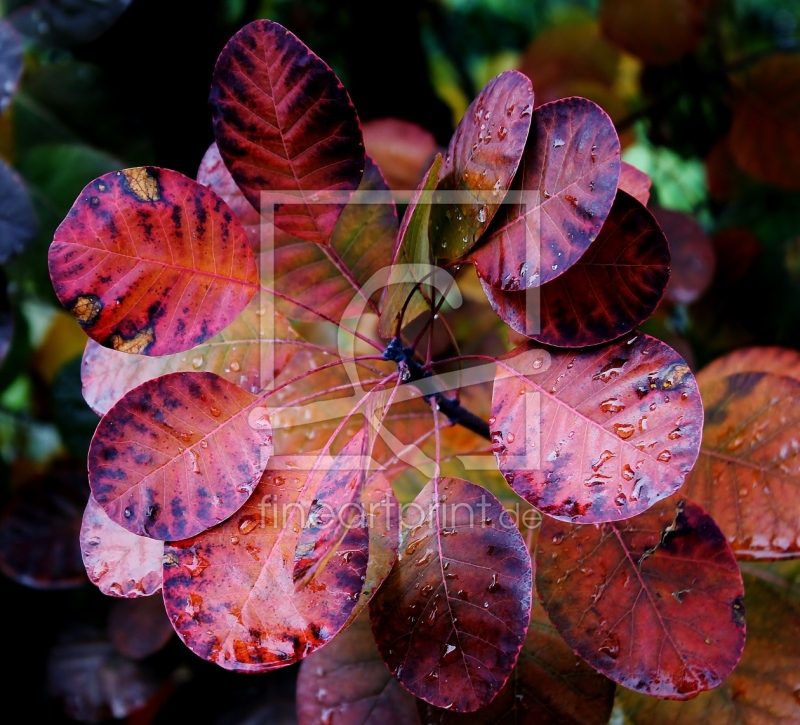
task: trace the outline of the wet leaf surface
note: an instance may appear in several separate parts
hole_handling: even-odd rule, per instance
[[[110,643],[95,637],[77,635],[54,647],[49,654],[47,664],[47,688],[50,695],[61,700],[66,713],[71,719],[91,723],[101,722],[111,718],[123,718],[144,707],[157,692],[157,683],[153,675],[141,665],[119,655]]]
[[[83,561],[89,579],[106,595],[124,598],[147,597],[161,591],[164,545],[162,541],[134,534],[113,522],[98,503],[90,497],[84,512],[80,533],[80,544]]]
[[[34,209],[26,189],[18,176],[5,162],[0,159],[0,263],[4,264],[21,252],[33,241],[36,236],[38,224]]]
[[[118,601],[113,604],[109,617],[108,626],[109,638],[117,651],[124,656],[134,660],[143,659],[161,650],[175,634],[167,615],[162,597],[149,597],[143,599]]]
[[[543,105],[534,111],[527,145],[509,194],[509,200],[498,213],[488,231],[487,239],[470,255],[479,275],[490,286],[509,291],[539,286],[562,274],[576,262],[596,238],[610,211],[617,189],[620,172],[620,146],[616,131],[608,115],[593,102],[580,98],[570,98]],[[517,201],[512,198],[513,191],[521,193]]]
[[[199,167],[196,178],[199,183],[210,188],[226,202],[242,224],[254,251],[260,250],[261,232],[261,218],[259,212],[245,197],[243,193],[239,188],[224,163],[216,143],[213,143],[205,153]]]
[[[493,288],[482,280],[482,286],[495,312],[516,331],[540,342],[570,348],[603,343],[627,333],[653,313],[666,289],[670,273],[670,251],[665,238],[654,218],[641,203],[621,190],[617,195],[613,208],[597,239],[576,263],[562,275],[540,287],[537,294],[529,291],[506,292]]]
[[[776,723],[787,725],[800,721],[800,691],[796,676],[800,662],[800,610],[796,604],[778,594],[774,589],[752,577],[745,576],[747,621],[747,640],[741,662],[727,680],[714,691],[702,693],[696,698],[687,702],[657,700],[627,691],[621,691],[621,701],[627,721],[635,725],[681,725],[692,722],[707,722],[716,725],[763,725]]]
[[[416,710],[415,698],[394,679],[382,660],[373,638],[368,614],[364,613],[326,647],[308,657],[301,666],[297,684],[298,725],[314,725],[327,722],[339,725],[413,725],[420,722]]]
[[[442,157],[438,155],[410,201],[400,226],[387,289],[382,300],[379,332],[383,337],[388,338],[395,336],[399,321],[401,328],[423,313],[430,310],[433,292],[433,282],[431,266],[433,262],[433,252],[429,235],[429,222],[432,209],[433,194],[442,165]]]
[[[286,319],[265,299],[266,295],[258,293],[241,314],[223,330],[205,343],[185,352],[156,357],[119,352],[106,348],[91,340],[87,343],[81,366],[82,387],[85,400],[96,413],[103,415],[125,394],[142,383],[172,372],[211,371],[251,393],[258,393],[272,382],[304,344]]]
[[[5,20],[0,20],[0,113],[3,113],[10,104],[16,91],[23,69],[23,47],[21,38],[10,24]]]
[[[270,20],[259,20],[249,24],[236,33],[222,51],[215,67],[210,98],[217,144],[227,167],[250,203],[261,210],[262,192],[267,192],[265,201],[278,204],[274,219],[277,227],[298,238],[323,244],[328,242],[343,208],[342,204],[315,204],[327,191],[354,192],[364,172],[364,149],[358,117],[346,91],[330,68],[289,31]],[[295,203],[288,203],[289,195],[277,192],[291,192]]]
[[[334,229],[329,244],[321,245],[276,233],[273,247],[268,245],[261,257],[262,282],[279,294],[274,303],[287,315],[296,320],[315,321],[321,319],[307,308],[339,321],[349,308],[348,317],[359,316],[363,311],[377,314],[380,295],[386,279],[398,229],[397,212],[388,187],[376,164],[367,157],[365,171],[356,196],[344,209]],[[305,308],[291,302],[300,302]]]
[[[429,222],[429,232],[435,257],[446,262],[461,259],[477,242],[496,214],[519,166],[530,128],[534,96],[530,79],[517,71],[506,71],[490,81],[473,101],[453,134],[441,169]],[[447,198],[452,191],[468,198]]]
[[[562,520],[589,523],[627,519],[644,511],[679,488],[698,457],[704,412],[696,382],[684,360],[664,343],[646,335],[635,334],[601,347],[572,351],[542,348],[532,343],[516,349],[503,360],[512,370],[497,367],[490,422],[493,448],[500,469],[513,489],[544,513]]]
[[[396,565],[370,605],[372,627],[381,656],[394,675],[411,693],[432,704],[458,712],[472,712],[487,704],[500,690],[513,669],[523,643],[530,615],[531,579],[529,554],[522,538],[497,499],[481,487],[462,479],[442,479],[431,481],[404,512],[403,521],[407,530]]]
[[[670,280],[665,297],[677,303],[688,304],[700,298],[709,286],[713,278],[716,265],[716,257],[714,249],[703,229],[693,218],[680,212],[654,207],[652,212],[667,238],[672,259]]]
[[[367,527],[353,527],[320,575],[308,587],[296,592],[292,576],[296,546],[312,500],[302,495],[308,473],[294,457],[272,456],[269,467],[250,500],[230,520],[187,541],[171,543],[165,547],[164,598],[171,621],[184,643],[198,655],[229,670],[261,672],[295,663],[329,641],[342,629],[358,600],[366,575],[368,551]],[[325,475],[322,468],[316,475]]]
[[[704,374],[700,388],[706,413],[706,422],[699,459],[684,488],[685,494],[705,507],[726,534],[737,557],[766,559],[796,557],[800,552],[800,505],[798,497],[798,476],[800,472],[800,447],[797,440],[797,432],[800,425],[800,381],[771,373],[745,372],[722,376],[725,371],[719,363],[717,375],[713,371]]]
[[[523,725],[530,723],[541,725],[605,725],[609,720],[614,700],[615,684],[577,657],[553,627],[540,603],[534,598],[529,630],[518,661],[506,685],[488,706],[473,714],[454,713],[420,702],[421,721],[427,725]]]
[[[800,92],[797,87],[800,76],[800,57],[794,54],[780,53],[762,59],[733,81],[739,92],[734,102],[729,148],[738,165],[749,174],[764,182],[788,189],[800,190],[800,133],[797,122],[800,105]]]
[[[15,581],[26,586],[44,589],[60,589],[78,586],[86,582],[78,541],[82,511],[89,494],[85,472],[64,466],[63,470],[53,470],[24,484],[11,495],[0,516],[0,570]]]
[[[660,503],[634,520],[589,526],[571,524],[544,517],[536,551],[536,588],[552,623],[574,650],[592,666],[622,686],[650,695],[685,700],[720,684],[738,664],[745,642],[745,614],[744,591],[738,567],[722,532],[698,505],[677,495]]]
[[[229,208],[214,192],[174,171],[151,167],[141,167],[104,175],[87,185],[58,229],[47,257],[53,284],[61,303],[74,314],[88,335],[101,344],[119,351],[161,356],[186,350],[216,335],[238,316],[259,289],[257,269],[245,232]]]
[[[173,373],[147,382],[129,392],[114,405],[98,426],[89,451],[89,475],[93,496],[115,523],[136,534],[163,540],[177,540],[192,536],[228,518],[244,504],[257,486],[272,450],[272,428],[267,414],[255,405],[257,398],[213,373]]]
[[[678,60],[696,47],[705,29],[707,11],[711,3],[706,0],[647,0],[641,3],[630,0],[604,0],[601,6],[600,20],[603,34],[611,41],[649,64],[663,66]]]
[[[629,194],[646,206],[650,197],[650,191],[652,184],[652,180],[649,175],[628,163],[622,161],[620,172],[619,189]]]
[[[133,0],[104,0],[100,3],[95,0],[33,0],[25,3],[8,16],[10,20],[20,32],[42,45],[68,46],[90,42],[98,37],[111,27],[128,7]]]

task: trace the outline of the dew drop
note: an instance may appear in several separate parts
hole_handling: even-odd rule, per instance
[[[668,462],[671,458],[671,454],[668,450],[664,450],[657,456],[657,460],[664,462]]]
[[[613,427],[615,432],[620,438],[624,439],[628,439],[633,435],[635,431],[635,427],[630,424],[615,424]]]
[[[671,440],[675,440],[680,438],[681,436],[681,430],[679,426],[678,428],[676,428],[668,434],[668,438]]]
[[[502,589],[501,585],[498,582],[498,578],[496,573],[492,575],[492,580],[487,589],[490,593],[494,593]]]
[[[256,517],[250,515],[246,515],[240,519],[238,524],[238,528],[241,534],[246,535],[252,532],[258,525],[258,521]]]
[[[234,372],[239,372],[241,368],[240,363],[239,363],[235,361],[230,363],[230,369]]]
[[[192,359],[192,365],[194,369],[199,369],[203,366],[204,362],[204,357],[202,356],[197,356]]]
[[[622,469],[621,474],[624,479],[628,481],[632,480],[635,476],[633,469],[627,464],[625,464]]]
[[[211,406],[209,410],[210,410],[211,415],[215,417],[219,417],[221,414],[221,412],[219,408],[215,406]]]
[[[125,518],[130,518],[132,514],[130,508],[126,507],[123,513]]]
[[[611,398],[601,402],[600,407],[603,412],[610,413],[616,413],[620,412],[624,410],[626,406],[617,398]]]

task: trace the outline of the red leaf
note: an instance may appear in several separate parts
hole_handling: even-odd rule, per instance
[[[652,179],[645,173],[629,163],[622,162],[620,171],[619,188],[635,198],[644,205],[646,206],[650,197],[650,191],[652,184]]]
[[[106,595],[127,598],[147,597],[161,590],[164,546],[162,541],[134,534],[113,522],[98,503],[91,496],[84,512],[80,535],[80,543],[83,562],[90,580]]]
[[[613,208],[597,239],[577,262],[562,275],[541,286],[538,296],[528,291],[506,292],[493,288],[481,279],[482,286],[495,312],[516,331],[543,343],[571,348],[607,342],[628,332],[652,314],[661,299],[669,279],[670,255],[667,240],[653,217],[641,203],[621,190],[617,195]]]
[[[544,350],[531,343],[510,353],[496,374],[490,423],[493,446],[499,467],[514,490],[543,512],[561,520],[588,523],[626,519],[641,513],[678,489],[697,458],[704,414],[696,382],[684,360],[665,344],[646,335],[632,335],[601,347],[575,351]]]
[[[339,321],[351,303],[357,305],[349,316],[356,316],[362,312],[378,312],[378,300],[384,284],[398,229],[397,212],[387,185],[375,163],[368,157],[365,170],[356,198],[347,205],[339,218],[328,245],[321,245],[280,234],[276,235],[273,247],[265,250],[261,257],[262,269],[274,277],[274,288],[278,295],[274,303],[291,319],[317,322],[320,313]],[[301,302],[305,308],[292,303]]]
[[[92,340],[88,341],[82,360],[81,371],[83,394],[86,401],[97,414],[103,415],[129,391],[145,382],[169,373],[199,371],[212,372],[252,393],[257,393],[266,388],[305,344],[284,317],[265,299],[266,295],[258,294],[238,317],[221,332],[203,344],[183,353],[154,357],[120,352],[103,347]]]
[[[337,555],[308,587],[296,592],[293,581],[294,553],[305,516],[311,503],[304,490],[314,487],[303,478],[298,462],[290,457],[272,456],[269,467],[253,495],[236,516],[190,540],[169,544],[165,546],[164,597],[170,618],[181,639],[198,655],[229,670],[260,672],[293,664],[330,640],[343,627],[357,603],[367,569],[368,535],[365,527],[351,527]]]
[[[267,203],[276,203],[275,226],[300,239],[326,244],[343,209],[342,203],[319,204],[316,197],[328,191],[353,192],[358,186],[364,170],[364,149],[358,117],[346,91],[331,69],[288,30],[270,20],[258,20],[249,24],[236,33],[220,54],[214,71],[210,100],[212,106],[216,141],[225,164],[250,203],[261,210],[261,193],[267,191]],[[292,197],[296,203],[285,203]]]
[[[339,725],[419,725],[414,698],[393,678],[381,659],[372,634],[369,617],[365,614],[357,619],[328,645],[302,662],[297,682],[297,713],[299,725],[317,725],[321,723],[335,723]]]
[[[416,188],[433,159],[438,149],[435,137],[427,130],[411,122],[394,118],[385,118],[363,122],[364,142],[368,155],[373,158],[392,191],[409,192]]]
[[[746,576],[747,641],[741,661],[729,678],[718,689],[700,694],[697,698],[682,702],[659,700],[628,691],[620,692],[625,721],[638,725],[678,725],[684,723],[711,723],[723,725],[759,725],[800,722],[800,700],[797,683],[797,664],[800,659],[800,612],[795,602],[754,578]]]
[[[800,352],[791,349],[774,346],[763,346],[738,349],[711,362],[697,374],[697,380],[702,390],[707,384],[712,385],[719,379],[738,373],[768,373],[790,377],[800,381]]]
[[[725,376],[726,371],[721,363],[717,367],[719,375],[713,370],[703,374],[701,388],[707,419],[698,463],[688,478],[684,493],[706,507],[726,534],[737,557],[767,559],[795,558],[800,552],[800,503],[798,499],[798,478],[800,471],[797,437],[800,426],[800,381],[767,372],[743,372]]]
[[[662,229],[668,241],[672,262],[672,272],[666,294],[667,298],[677,303],[688,304],[701,297],[710,284],[714,274],[716,258],[713,246],[702,228],[694,219],[683,213],[654,207],[652,212]]]
[[[451,139],[440,173],[430,217],[430,235],[434,242],[434,257],[449,261],[461,259],[477,242],[497,212],[518,168],[530,129],[534,97],[530,79],[521,73],[511,70],[503,73],[491,80],[469,106]],[[452,201],[447,194],[455,191],[469,198]]]
[[[593,526],[575,525],[544,518],[536,552],[536,587],[551,621],[574,650],[595,668],[623,686],[657,697],[685,700],[720,684],[732,671],[741,657],[745,639],[744,592],[738,567],[721,531],[701,508],[690,501],[673,497],[633,520]]]
[[[58,299],[75,315],[88,335],[101,344],[124,352],[163,355],[187,350],[218,333],[237,317],[260,287],[255,262],[244,230],[225,203],[214,192],[176,172],[149,166],[106,174],[87,185],[56,232],[48,257],[50,273]]]
[[[162,597],[151,597],[136,600],[121,600],[114,603],[109,616],[108,630],[110,640],[119,653],[134,660],[143,659],[161,650],[175,634],[167,615]]]
[[[252,493],[272,452],[272,434],[270,422],[255,405],[257,398],[212,373],[173,373],[145,383],[126,394],[100,422],[89,449],[89,478],[93,496],[115,523],[136,534],[163,540],[178,540],[192,536],[228,518],[240,508]]]
[[[404,326],[423,313],[431,309],[433,281],[430,276],[432,270],[433,256],[429,234],[429,221],[432,208],[432,198],[442,163],[441,154],[437,156],[409,203],[400,227],[388,282],[382,301],[379,331],[384,338],[394,337],[399,322]]]
[[[67,469],[55,469],[24,484],[15,490],[5,505],[0,518],[0,569],[6,576],[23,585],[43,589],[60,589],[78,586],[87,581],[81,561],[78,539],[82,511],[88,492],[85,472]]]
[[[575,655],[550,623],[540,603],[534,598],[530,628],[518,661],[506,685],[489,705],[473,714],[462,714],[440,709],[419,701],[422,720],[427,725],[508,725],[534,723],[538,725],[605,725],[609,721],[614,701],[615,685]]]
[[[197,182],[211,189],[225,201],[240,221],[247,235],[253,250],[257,251],[260,247],[261,235],[261,218],[259,213],[247,199],[237,185],[224,163],[216,143],[212,143],[203,157],[197,173]]]
[[[601,5],[600,21],[604,35],[622,48],[649,64],[663,66],[675,62],[693,50],[697,45],[705,30],[707,10],[711,4],[708,0],[646,0],[642,2],[635,0],[605,0]]]
[[[520,203],[506,203],[497,215],[488,233],[488,239],[470,255],[480,277],[493,287],[509,291],[538,286],[562,274],[578,260],[597,236],[610,210],[616,193],[620,171],[620,143],[611,120],[599,106],[583,98],[569,98],[540,106],[534,111],[530,133],[523,157],[510,192],[521,192]]]
[[[403,520],[409,530],[393,571],[370,605],[372,627],[381,656],[399,681],[414,695],[432,704],[459,712],[472,712],[487,704],[500,690],[514,667],[527,630],[530,613],[531,582],[530,559],[525,543],[498,500],[481,487],[461,479],[433,479],[404,512]]]

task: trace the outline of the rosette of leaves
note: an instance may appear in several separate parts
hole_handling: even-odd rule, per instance
[[[588,700],[598,723],[609,719],[614,683],[659,698],[687,699],[718,685],[735,669],[745,642],[743,582],[727,537],[704,509],[678,491],[701,454],[725,467],[716,428],[704,442],[702,392],[684,360],[667,345],[634,329],[654,311],[669,281],[670,249],[658,223],[626,183],[616,131],[601,107],[574,97],[535,107],[529,78],[512,70],[493,79],[472,103],[443,156],[436,157],[400,221],[379,168],[365,155],[357,112],[332,70],[289,31],[268,20],[240,29],[221,53],[214,72],[211,95],[216,143],[205,157],[196,182],[166,168],[134,168],[108,174],[88,184],[55,234],[48,261],[55,291],[91,338],[82,362],[84,396],[102,417],[89,451],[90,499],[81,546],[90,577],[111,596],[162,595],[177,635],[198,655],[230,670],[260,672],[302,661],[364,614],[331,658],[362,667],[381,658],[388,668],[373,714],[416,696],[425,717],[444,722],[472,712],[476,722],[523,722],[534,711],[549,712],[553,723],[578,716],[551,703],[557,690]],[[471,265],[499,321],[529,340],[504,355],[439,355],[436,349],[456,349],[443,311],[458,302],[458,283]],[[716,426],[742,406],[762,389],[740,373],[708,388]],[[357,687],[309,717],[348,719],[365,695]],[[514,508],[534,506],[545,516],[538,537],[510,516]],[[465,465],[481,453],[494,462],[494,472]]]

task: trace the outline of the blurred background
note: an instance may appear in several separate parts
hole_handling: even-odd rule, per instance
[[[537,105],[576,94],[598,102],[617,123],[625,159],[652,177],[650,204],[670,240],[674,274],[664,302],[643,329],[675,347],[696,370],[729,350],[748,345],[800,346],[800,0],[408,0],[398,4],[361,0],[159,0],[0,0],[0,275],[0,596],[5,603],[6,692],[47,722],[126,720],[131,723],[161,723],[175,717],[218,723],[294,723],[294,667],[263,676],[234,676],[197,658],[175,639],[158,601],[112,602],[89,585],[80,557],[78,531],[88,493],[85,458],[98,417],[83,403],[79,365],[87,337],[55,300],[45,258],[54,231],[85,184],[107,171],[148,164],[171,168],[192,177],[213,138],[207,98],[215,57],[232,34],[251,19],[270,18],[286,26],[333,67],[348,89],[363,121],[367,147],[395,189],[413,188],[480,88],[503,69],[519,68],[532,79]],[[491,313],[468,321],[480,335],[493,335],[501,324]],[[785,586],[798,588],[797,567],[779,571]]]

